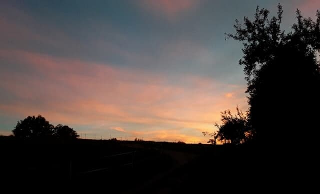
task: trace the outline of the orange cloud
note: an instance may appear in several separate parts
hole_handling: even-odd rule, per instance
[[[0,60],[23,64],[30,74],[26,74],[22,71],[10,71],[10,69],[0,72],[1,80],[0,87],[5,89],[13,99],[5,103],[0,103],[0,110],[7,114],[18,115],[22,117],[41,114],[54,124],[63,123],[71,126],[80,125],[92,126],[92,133],[104,135],[111,133],[109,129],[125,132],[129,135],[140,135],[132,132],[137,130],[133,127],[126,127],[125,131],[113,126],[126,126],[137,125],[145,129],[141,133],[145,137],[151,140],[184,141],[189,142],[199,141],[204,142],[201,132],[215,130],[214,123],[220,121],[220,112],[226,109],[234,109],[238,104],[240,109],[246,108],[245,86],[237,86],[220,83],[211,78],[204,78],[192,75],[186,75],[173,77],[177,82],[169,80],[161,74],[157,74],[142,70],[123,68],[118,68],[108,64],[100,64],[77,60],[57,57],[36,53],[13,50],[0,50]],[[232,93],[232,98],[225,98],[226,91]],[[190,130],[188,134],[184,134],[184,129]]]
[[[126,132],[125,131],[123,128],[119,127],[111,127],[110,129],[122,132]]]
[[[160,129],[160,130],[140,131],[132,131],[131,130],[130,135],[133,139],[136,137],[145,140],[154,141],[158,141],[175,142],[182,141],[186,143],[203,143],[207,140],[201,136],[195,136],[183,134],[179,129]]]
[[[226,93],[225,96],[226,98],[230,98],[233,97],[233,93]]]
[[[173,18],[177,17],[177,15],[181,13],[189,10],[196,6],[197,2],[196,0],[143,0],[142,2],[142,6],[146,9],[147,9],[153,12],[155,11],[160,13],[163,14],[169,18]]]

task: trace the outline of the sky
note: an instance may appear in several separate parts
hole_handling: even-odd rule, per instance
[[[234,33],[235,18],[241,21],[245,15],[252,18],[257,6],[269,9],[272,15],[276,13],[278,2],[283,6],[283,29],[288,30],[295,20],[295,11],[298,7],[304,16],[313,17],[320,6],[320,1],[315,0],[184,0],[36,0],[0,0],[0,135],[10,135],[18,122],[29,116],[43,115],[52,125],[62,124],[67,125],[77,131],[81,138],[102,139],[116,138],[123,140],[132,140],[137,137],[142,140],[195,143],[206,143],[209,138],[202,135],[203,131],[213,132],[218,129],[213,125],[220,122],[220,112],[229,109],[234,112],[237,106],[244,111],[248,109],[246,93],[246,84],[243,68],[238,62],[242,55],[240,42],[226,38],[225,33]]]

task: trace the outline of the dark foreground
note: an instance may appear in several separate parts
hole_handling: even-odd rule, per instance
[[[217,146],[207,145],[158,142],[134,141],[88,140],[79,140],[70,142],[56,141],[23,141],[8,137],[1,137],[1,186],[3,190],[9,189],[9,193],[17,191],[38,191],[46,193],[51,191],[78,193],[78,192],[101,193],[199,193],[230,192],[234,191],[241,192],[256,192],[254,193],[300,191],[304,193],[319,187],[318,179],[319,167],[313,159],[303,158],[299,155],[287,155],[285,150],[276,153],[266,152],[254,145],[236,146]]]

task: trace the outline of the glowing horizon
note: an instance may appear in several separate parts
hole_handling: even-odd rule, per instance
[[[0,86],[25,103],[18,102],[5,104],[1,104],[0,108],[8,114],[18,115],[23,119],[28,116],[42,115],[49,121],[56,124],[60,123],[68,125],[80,133],[106,138],[110,136],[117,137],[143,138],[147,140],[158,140],[194,142],[202,142],[201,132],[214,130],[213,124],[219,120],[219,111],[225,107],[233,108],[233,104],[240,105],[244,100],[244,88],[240,86],[220,83],[212,79],[199,77],[192,75],[177,75],[173,78],[169,78],[163,75],[140,70],[113,67],[106,64],[99,64],[50,56],[36,53],[12,50],[0,50],[0,56],[10,63],[24,63],[30,71],[42,77],[17,73],[11,75],[0,73],[4,81]],[[76,130],[78,125],[87,125],[88,129]],[[232,100],[232,107],[228,106]],[[173,83],[168,79],[174,79]],[[215,107],[218,111],[214,111]]]
[[[0,8],[0,66],[0,135],[9,135],[18,121],[30,116],[43,115],[52,125],[63,124],[75,129],[81,137],[100,139],[116,138],[133,140],[136,138],[154,141],[182,141],[188,143],[207,143],[208,137],[203,137],[202,131],[213,132],[217,128],[213,125],[220,122],[220,112],[229,109],[234,112],[237,105],[243,111],[247,110],[246,85],[242,69],[238,62],[242,55],[241,48],[237,42],[231,40],[225,41],[225,32],[233,32],[234,20],[252,15],[258,5],[274,11],[278,2],[274,1],[257,1],[257,4],[234,1],[232,6],[224,1],[166,0],[152,0],[93,2],[74,2],[34,1],[25,2],[2,1]],[[282,4],[284,8],[284,24],[291,24],[294,20],[295,8],[301,8],[302,14],[313,15],[320,1],[308,0]]]

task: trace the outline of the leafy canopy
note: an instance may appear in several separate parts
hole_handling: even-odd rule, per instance
[[[65,125],[60,124],[55,127],[46,120],[43,116],[39,115],[37,117],[33,116],[29,116],[23,120],[18,121],[16,126],[12,131],[14,136],[20,138],[30,138],[34,139],[41,138],[49,138],[68,139],[74,139],[78,138],[78,135],[76,131],[69,127]]]
[[[253,20],[245,16],[242,25],[237,19],[234,27],[236,31],[234,34],[227,34],[227,37],[240,41],[243,45],[243,56],[238,63],[243,66],[248,86],[247,88],[249,108],[249,114],[248,118],[258,137],[266,141],[277,140],[279,142],[286,140],[286,142],[295,143],[303,140],[302,136],[306,134],[310,137],[315,137],[315,126],[318,126],[317,119],[320,117],[319,112],[313,112],[320,109],[320,67],[316,57],[319,53],[320,45],[320,11],[316,12],[316,22],[309,18],[304,18],[298,9],[296,13],[297,21],[292,27],[292,32],[287,33],[281,29],[282,14],[283,14],[282,6],[279,3],[278,8],[277,16],[269,18],[269,11],[265,9],[260,9],[258,6]]]

